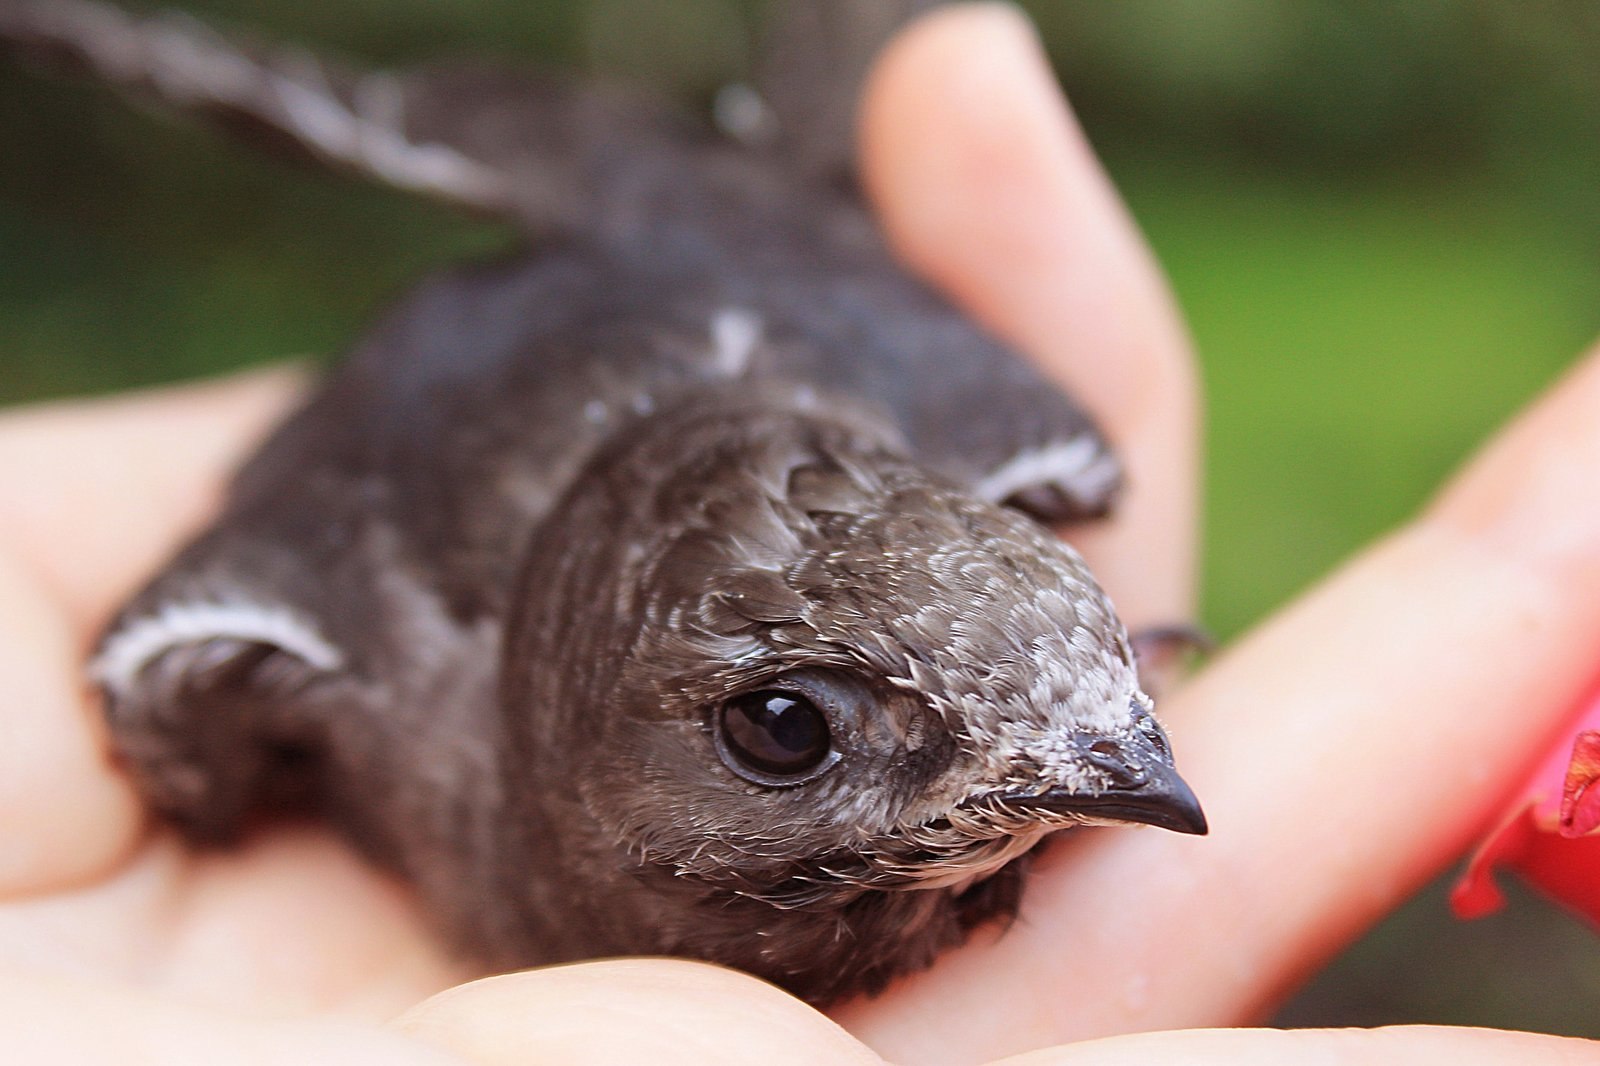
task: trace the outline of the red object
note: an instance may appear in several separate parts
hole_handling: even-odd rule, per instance
[[[1600,927],[1600,699],[1596,698],[1576,725],[1576,732],[1554,749],[1539,768],[1504,821],[1478,847],[1451,893],[1450,906],[1459,918],[1477,918],[1499,910],[1505,900],[1492,875],[1501,865],[1512,869],[1537,888]]]
[[[1580,838],[1600,828],[1600,731],[1586,731],[1578,734],[1565,778],[1558,829],[1563,837]]]

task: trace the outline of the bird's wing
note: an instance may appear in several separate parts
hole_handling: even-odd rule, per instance
[[[77,73],[274,148],[349,174],[473,210],[506,216],[532,228],[568,223],[581,216],[586,188],[584,150],[599,130],[630,135],[651,125],[655,111],[632,97],[529,74],[460,68],[384,71],[333,61],[296,46],[267,44],[219,31],[175,11],[140,16],[94,0],[0,0],[0,47]]]
[[[437,594],[395,558],[394,537],[383,527],[346,519],[307,493],[283,499],[259,520],[224,521],[192,544],[121,612],[104,634],[89,669],[103,692],[115,750],[154,807],[198,838],[222,841],[235,837],[260,809],[315,808],[329,813],[374,859],[397,863],[416,848],[438,847],[449,829],[426,822],[430,808],[406,786],[410,766],[424,763],[469,788],[492,777],[496,626],[467,624],[449,615]],[[306,480],[327,482],[330,494],[355,495],[349,487],[309,471]]]
[[[208,571],[176,570],[135,601],[110,627],[91,664],[91,675],[103,691],[117,755],[155,808],[197,837],[218,842],[236,837],[251,810],[320,788],[328,718],[316,710],[344,703],[350,716],[359,715],[348,650],[302,605],[262,592],[247,573],[211,568],[212,583],[199,579]]]
[[[674,138],[672,112],[645,97],[550,76],[463,66],[384,71],[329,59],[297,46],[265,43],[215,29],[180,13],[133,14],[98,0],[0,0],[0,47],[57,65],[325,166],[398,189],[511,219],[530,229],[572,228],[590,216],[596,157],[607,158],[621,142],[636,150],[650,138]],[[793,166],[819,177],[847,174],[854,149],[854,114],[861,83],[873,57],[897,28],[934,0],[788,0],[767,21],[750,107],[718,106],[723,130],[779,151]]]
[[[818,269],[809,261],[801,263],[768,293],[776,374],[814,384],[819,390],[856,397],[877,404],[892,416],[919,461],[992,502],[1012,506],[1050,524],[1101,517],[1109,511],[1123,480],[1119,461],[1089,413],[1032,364],[939,298],[929,287],[874,257],[837,270]],[[799,334],[807,343],[784,346],[785,334]]]

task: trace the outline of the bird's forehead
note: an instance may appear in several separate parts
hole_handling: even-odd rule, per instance
[[[852,556],[847,549],[833,560],[834,581],[815,589],[807,620],[824,638],[851,646],[893,685],[916,691],[957,732],[985,742],[1007,722],[1035,731],[1061,728],[1107,733],[1128,726],[1137,682],[1127,638],[1106,597],[1070,551],[1052,542],[1021,537],[1001,545],[976,543],[903,544],[892,554]]]
[[[745,641],[748,654],[717,656],[719,681],[735,666],[744,674],[807,665],[863,668],[939,713],[953,734],[980,744],[997,739],[1004,723],[1017,723],[1033,731],[1063,728],[1106,732],[1128,725],[1130,697],[1137,689],[1127,638],[1107,599],[1077,554],[1031,520],[894,465],[849,470],[842,464],[798,467],[811,473],[782,478],[789,494],[765,495],[736,513],[738,532],[700,547],[719,572],[710,594],[680,580],[697,571],[679,551],[661,578],[680,593],[665,598],[682,624],[667,627],[675,639],[713,633]]]

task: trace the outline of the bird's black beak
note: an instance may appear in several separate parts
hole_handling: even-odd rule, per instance
[[[1085,760],[1104,772],[1108,783],[1096,793],[1054,786],[1037,792],[1010,791],[986,795],[982,801],[1013,811],[1042,811],[1082,815],[1092,819],[1151,825],[1183,834],[1206,835],[1209,827],[1197,797],[1173,766],[1166,739],[1152,719],[1130,738],[1117,741],[1086,736],[1076,739]]]
[[[1185,834],[1204,835],[1209,831],[1206,818],[1195,794],[1171,766],[1151,767],[1143,783],[1129,787],[1113,787],[1097,793],[1088,793],[1059,788],[1032,795],[1012,793],[993,797],[995,803],[1014,810],[1038,810],[1082,815],[1098,819],[1150,825]]]

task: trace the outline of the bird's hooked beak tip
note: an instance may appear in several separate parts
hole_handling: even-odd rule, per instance
[[[1176,795],[1169,804],[1168,810],[1176,815],[1177,823],[1166,826],[1175,831],[1192,835],[1203,836],[1209,833],[1208,821],[1198,799],[1188,785],[1174,773],[1172,777],[1181,791],[1181,795]]]
[[[1166,738],[1153,721],[1144,721],[1141,729],[1115,739],[1087,734],[1074,738],[1081,759],[1104,775],[1096,789],[1045,782],[1030,790],[1013,789],[984,796],[981,801],[1012,812],[1069,815],[1090,822],[1114,822],[1149,825],[1188,835],[1207,835],[1208,823],[1197,796],[1174,767]]]
[[[1076,815],[1096,820],[1149,825],[1188,835],[1207,835],[1209,826],[1199,800],[1185,781],[1170,767],[1159,767],[1153,769],[1140,784],[1129,787],[1112,787],[1093,794],[1057,787],[1037,794],[1012,793],[992,797],[999,805],[1012,810],[1050,812]]]
[[[1182,834],[1202,836],[1209,833],[1208,821],[1193,789],[1173,770],[1164,767],[1164,772],[1154,773],[1147,784],[1125,792],[1113,790],[1094,798],[1100,805],[1100,816],[1141,824],[1147,824]]]

